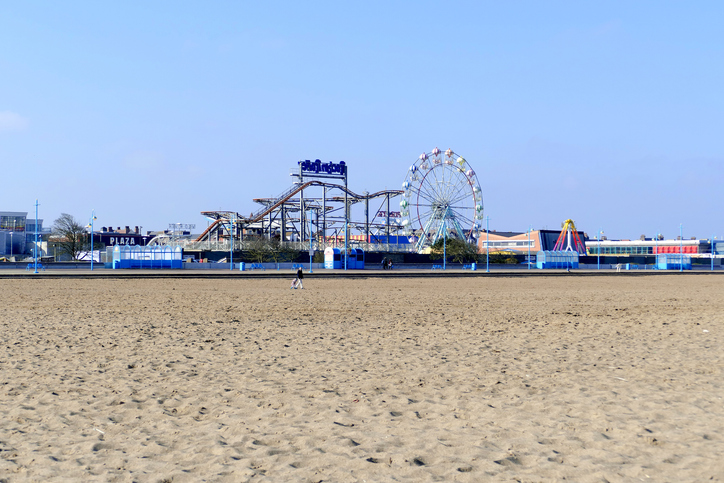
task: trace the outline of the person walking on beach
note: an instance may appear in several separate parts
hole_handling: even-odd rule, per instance
[[[301,267],[297,269],[297,271],[295,280],[293,282],[291,288],[295,288],[293,289],[299,288],[303,289],[303,271]]]

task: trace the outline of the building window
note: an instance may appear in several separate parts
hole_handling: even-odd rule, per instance
[[[534,247],[534,241],[535,240],[531,239],[530,243],[526,240],[521,241],[517,240],[511,241],[489,241],[491,242],[483,241],[482,244],[483,247],[500,248],[507,248],[528,247],[526,246]]]
[[[0,230],[15,231],[24,231],[25,227],[26,219],[20,216],[0,216]]]

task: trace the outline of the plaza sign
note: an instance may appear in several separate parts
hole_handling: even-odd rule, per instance
[[[133,246],[138,245],[144,246],[148,240],[153,237],[132,234],[126,235],[118,234],[96,233],[94,235],[98,240],[101,243],[107,246],[124,245],[129,245]]]

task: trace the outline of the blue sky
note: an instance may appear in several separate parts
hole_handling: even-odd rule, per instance
[[[479,176],[491,229],[558,228],[567,217],[592,236],[601,227],[610,238],[634,238],[659,232],[675,238],[682,223],[685,237],[724,236],[722,187],[724,183],[724,39],[722,2],[616,1],[598,2],[478,1],[470,2],[5,2],[0,8],[0,155],[3,177],[0,210],[33,212],[36,197],[47,226],[64,211],[85,222],[95,208],[98,226],[139,225],[156,231],[178,221],[206,227],[201,210],[256,211],[252,198],[273,197],[291,186],[290,171],[299,159],[344,160],[349,166],[349,187],[356,192],[398,189],[419,153],[449,148],[466,157]]]

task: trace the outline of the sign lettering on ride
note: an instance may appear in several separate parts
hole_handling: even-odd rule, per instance
[[[345,162],[341,161],[338,163],[331,162],[323,163],[321,160],[317,159],[314,161],[307,160],[298,162],[302,174],[312,175],[312,176],[335,177],[344,178],[347,173],[347,167]]]

